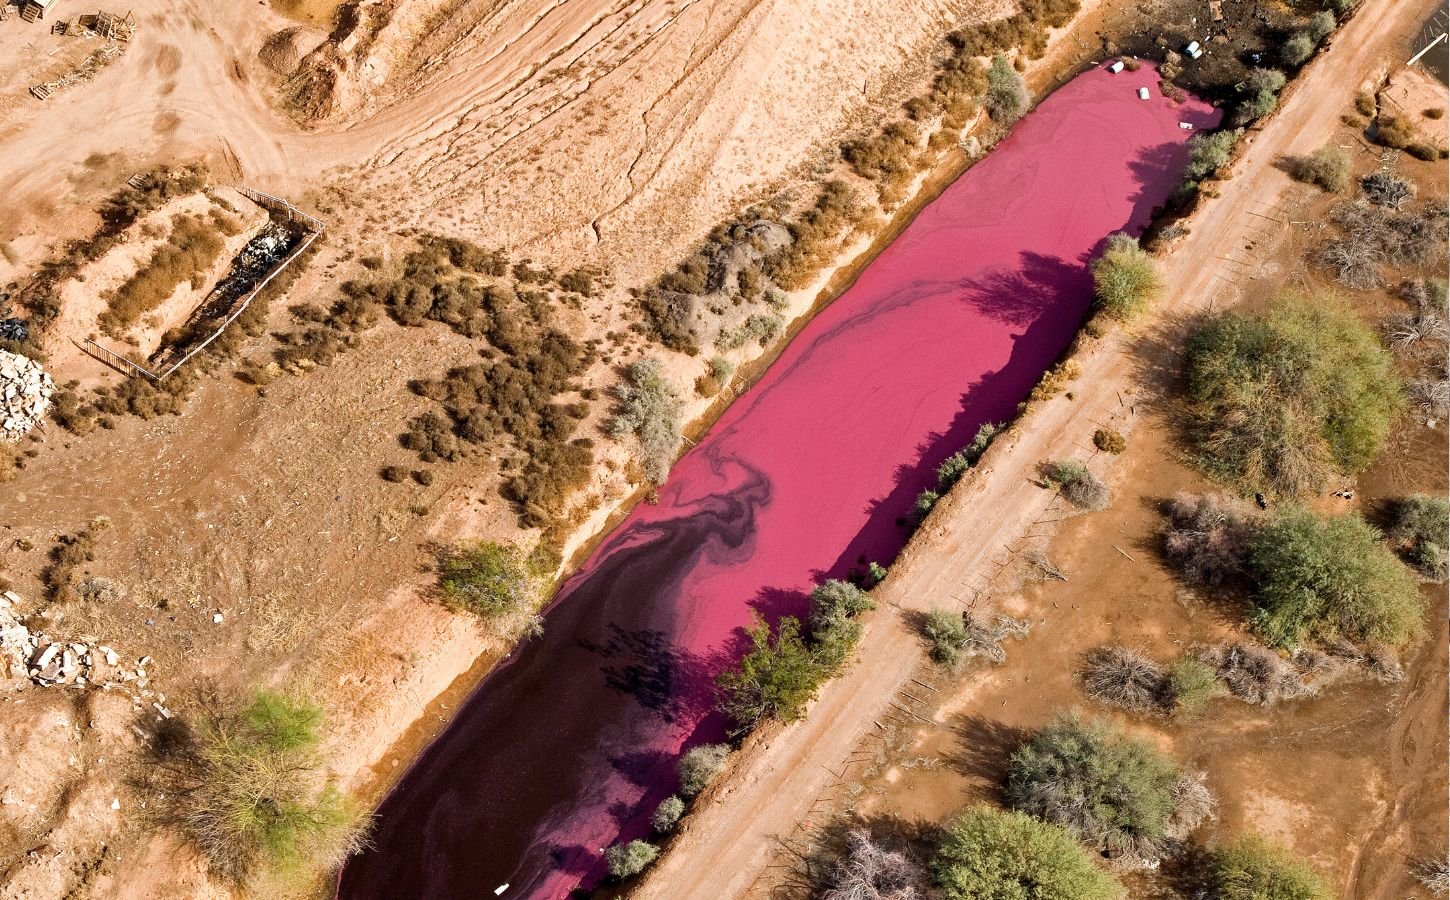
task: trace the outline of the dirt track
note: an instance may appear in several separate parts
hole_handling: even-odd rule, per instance
[[[632,897],[736,897],[748,894],[770,864],[778,844],[810,818],[812,805],[845,759],[922,660],[920,640],[903,612],[924,611],[950,597],[965,601],[997,571],[1005,548],[1046,516],[1055,495],[1034,485],[1039,460],[1088,455],[1070,439],[1131,411],[1139,361],[1125,351],[1129,338],[1115,333],[1081,356],[1082,376],[1074,382],[1075,401],[1049,403],[1035,410],[1009,446],[995,446],[982,467],[939,508],[918,540],[900,558],[879,594],[882,606],[870,623],[855,666],[843,677],[827,686],[805,722],[748,743],[729,783],[689,819],[689,826]],[[1158,311],[1163,320],[1208,306],[1224,288],[1218,260],[1244,245],[1256,211],[1275,204],[1291,182],[1273,163],[1282,156],[1323,145],[1337,126],[1335,114],[1368,77],[1376,76],[1428,11],[1424,0],[1388,0],[1361,11],[1291,89],[1282,112],[1255,136],[1219,199],[1208,202],[1191,224],[1193,230],[1165,262],[1170,298]]]

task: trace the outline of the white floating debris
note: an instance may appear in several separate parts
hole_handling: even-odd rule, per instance
[[[501,895],[510,887],[510,883],[505,883],[495,888],[494,893],[496,896]]]
[[[1110,73],[1117,74],[1122,72],[1125,67],[1125,63],[1121,60],[1117,60],[1107,67],[1107,69]]]
[[[1186,122],[1180,121],[1178,125],[1180,129],[1190,131],[1194,129],[1193,123]]]
[[[1146,87],[1140,87],[1137,92],[1138,96],[1140,100],[1146,100],[1150,99],[1150,90]]]

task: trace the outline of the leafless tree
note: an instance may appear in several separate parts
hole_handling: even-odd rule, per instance
[[[818,900],[917,900],[926,896],[920,886],[926,879],[920,863],[904,852],[889,850],[877,843],[871,834],[863,829],[854,829],[848,833],[846,850],[827,870],[822,880],[822,889],[817,893]]]

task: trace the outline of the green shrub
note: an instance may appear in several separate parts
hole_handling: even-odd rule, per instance
[[[1234,146],[1242,134],[1242,130],[1221,130],[1209,133],[1196,133],[1188,142],[1189,157],[1185,167],[1184,176],[1187,181],[1197,182],[1216,174],[1228,161]]]
[[[1269,114],[1277,108],[1279,91],[1287,84],[1286,76],[1280,70],[1256,68],[1251,70],[1239,87],[1244,96],[1234,114],[1237,124],[1245,124]]]
[[[610,874],[619,879],[629,878],[642,872],[658,858],[659,851],[656,846],[645,841],[636,839],[624,844],[616,844],[606,849],[605,856]]]
[[[1124,895],[1123,889],[1112,876],[1097,867],[1084,849],[1063,829],[1020,812],[996,810],[979,805],[949,823],[931,864],[932,873],[946,900],[1116,900]]]
[[[695,747],[683,755],[677,764],[677,771],[680,781],[680,793],[687,798],[693,798],[703,791],[723,769],[731,748],[725,744],[708,744]]]
[[[629,369],[627,380],[616,387],[615,392],[620,405],[610,424],[610,432],[616,439],[631,435],[637,439],[646,476],[653,484],[661,484],[666,478],[681,440],[681,422],[683,404],[676,390],[662,375],[660,361],[651,358],[636,362]]]
[[[1346,307],[1326,297],[1311,303],[1295,298],[1281,298],[1260,314],[1222,313],[1201,326],[1188,342],[1186,376],[1194,427],[1195,459],[1208,473],[1246,492],[1258,491],[1292,497],[1319,491],[1331,475],[1351,475],[1368,466],[1403,407],[1399,381],[1376,336]]]
[[[994,439],[1004,429],[1004,425],[999,423],[984,423],[979,428],[969,446],[955,453],[942,462],[937,470],[938,492],[943,493],[950,490],[970,468],[974,467]]]
[[[1289,66],[1297,66],[1308,60],[1316,48],[1316,43],[1308,33],[1300,32],[1291,36],[1280,48],[1279,55],[1282,62]]]
[[[1292,509],[1279,515],[1262,530],[1250,547],[1249,560],[1257,608],[1252,618],[1253,628],[1273,647],[1292,647],[1310,638],[1327,642],[1342,638],[1356,643],[1379,642],[1399,645],[1421,633],[1424,601],[1412,576],[1380,539],[1381,534],[1354,514],[1322,518],[1306,510]]]
[[[957,612],[945,609],[933,609],[926,616],[923,623],[923,631],[931,645],[930,654],[933,660],[946,666],[954,667],[960,663],[962,648],[967,644],[968,636],[963,616]]]
[[[1222,692],[1215,671],[1196,656],[1186,655],[1179,658],[1169,669],[1167,691],[1175,713],[1194,715],[1202,711],[1209,701]]]
[[[1447,577],[1447,531],[1450,527],[1450,503],[1444,498],[1425,495],[1411,495],[1394,502],[1391,515],[1392,519],[1389,536],[1405,559],[1423,576],[1437,582],[1444,582]]]
[[[1245,835],[1212,854],[1207,873],[1208,886],[1216,900],[1333,900],[1334,895],[1314,870],[1282,848],[1254,835]]]
[[[1110,236],[1103,252],[1091,265],[1097,304],[1110,316],[1121,321],[1129,321],[1141,314],[1162,294],[1163,282],[1153,258],[1139,246],[1138,241],[1127,234],[1118,233]]]
[[[1093,440],[1095,447],[1104,452],[1115,454],[1120,454],[1126,450],[1126,440],[1122,434],[1112,429],[1097,429],[1094,433]]]
[[[1017,120],[1026,112],[1029,103],[1025,83],[1004,55],[997,54],[993,59],[987,74],[988,86],[984,104],[993,121],[1003,125],[1009,125]]]
[[[672,831],[684,813],[685,805],[680,796],[672,795],[660,802],[651,816],[651,825],[655,832],[662,834]]]
[[[721,673],[716,680],[722,691],[721,709],[743,729],[748,730],[764,719],[776,719],[787,724],[800,719],[821,685],[833,672],[802,635],[799,621],[792,617],[782,617],[773,636],[770,627],[762,618],[746,631],[753,646],[736,667]]]
[[[1342,149],[1332,146],[1324,146],[1310,155],[1293,159],[1291,167],[1291,175],[1299,181],[1316,185],[1325,191],[1332,193],[1342,192],[1349,185],[1350,159]]]
[[[849,625],[853,619],[861,613],[875,609],[875,605],[867,592],[851,583],[833,579],[825,582],[813,589],[811,596],[810,628],[813,635],[818,635],[833,629]]]
[[[365,820],[354,803],[329,782],[317,749],[323,717],[321,709],[308,701],[258,689],[244,708],[230,715],[202,721],[196,729],[180,718],[161,725],[150,746],[153,762],[138,777],[153,793],[161,821],[176,827],[185,840],[198,851],[214,875],[240,886],[261,877],[314,876],[318,871],[331,869],[362,846]]]
[[[450,607],[466,610],[485,617],[496,616],[531,607],[536,599],[537,586],[523,554],[514,545],[485,541],[463,545],[444,552],[440,560],[439,577],[443,599]]]
[[[1333,32],[1337,25],[1335,14],[1328,10],[1322,10],[1314,14],[1306,28],[1306,34],[1317,44],[1321,42]]]
[[[1142,741],[1129,738],[1103,720],[1084,721],[1063,715],[1028,738],[1012,755],[1005,796],[1012,807],[1060,825],[1090,846],[1148,861],[1160,856],[1168,840],[1185,834],[1209,814],[1212,799],[1204,795],[1190,799],[1182,788],[1184,780],[1171,758]]]

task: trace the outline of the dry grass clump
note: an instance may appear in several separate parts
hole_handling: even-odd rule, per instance
[[[1160,711],[1164,704],[1165,673],[1158,664],[1138,651],[1118,646],[1097,647],[1088,652],[1082,675],[1084,689],[1088,695],[1099,702],[1119,707],[1140,714]]]
[[[223,715],[208,715],[194,725],[181,717],[164,720],[151,740],[149,763],[137,778],[153,799],[148,809],[163,824],[171,826],[199,853],[215,876],[240,887],[268,879],[284,881],[310,879],[333,869],[365,845],[366,817],[352,800],[331,783],[317,751],[324,712],[313,702],[265,690],[256,690],[246,706]]]
[[[766,260],[765,273],[785,290],[801,288],[830,261],[844,234],[853,229],[864,213],[859,196],[842,181],[832,180],[823,185],[816,202],[795,221],[788,226],[793,238],[792,243]]]
[[[1330,211],[1330,221],[1339,228],[1339,236],[1327,242],[1319,252],[1319,261],[1333,271],[1340,282],[1352,288],[1367,290],[1381,286],[1384,282],[1382,266],[1432,266],[1445,258],[1448,231],[1444,201],[1432,201],[1407,210],[1401,209],[1403,201],[1392,200],[1394,195],[1380,192],[1377,182],[1373,201],[1363,200],[1340,203]]]
[[[1126,449],[1126,440],[1120,432],[1112,429],[1098,429],[1094,432],[1093,441],[1096,448],[1104,452],[1115,454],[1122,454]]]
[[[877,133],[850,141],[841,146],[842,156],[856,174],[869,180],[880,182],[884,192],[890,187],[899,188],[902,183],[909,181],[915,171],[921,136],[918,128],[911,120],[893,122]]]
[[[1028,402],[1039,402],[1049,399],[1065,390],[1066,386],[1081,374],[1080,364],[1074,359],[1066,359],[1045,372],[1039,382],[1033,389],[1029,395]]]
[[[225,245],[212,223],[199,216],[187,215],[175,218],[168,237],[137,270],[107,298],[107,308],[98,319],[102,328],[112,335],[119,335],[168,298],[184,282],[190,282],[194,288],[199,288],[201,273],[213,265]]]
[[[1381,115],[1376,121],[1372,137],[1375,142],[1387,147],[1403,150],[1422,160],[1431,161],[1441,158],[1442,150],[1432,144],[1419,140],[1412,121],[1408,116],[1388,115]]]
[[[1244,574],[1249,546],[1260,527],[1257,518],[1249,513],[1240,502],[1222,494],[1196,495],[1181,492],[1169,502],[1163,531],[1166,555],[1181,577],[1191,585],[1221,586]]]

